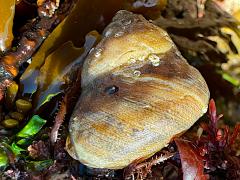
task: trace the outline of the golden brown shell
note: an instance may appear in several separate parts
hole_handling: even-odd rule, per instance
[[[173,136],[182,132],[190,128],[206,111],[209,98],[209,90],[201,74],[182,57],[165,31],[147,21],[140,15],[135,15],[126,11],[119,11],[113,19],[112,23],[106,28],[103,34],[104,38],[89,55],[84,64],[82,76],[82,93],[70,121],[70,134],[72,147],[70,154],[75,153],[74,157],[84,164],[91,167],[100,168],[120,169],[128,165],[135,160],[144,157],[148,157],[163,148],[170,140]]]

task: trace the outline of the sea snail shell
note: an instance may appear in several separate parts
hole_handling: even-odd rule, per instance
[[[69,127],[71,143],[74,147],[68,147],[69,153],[74,157],[84,164],[91,167],[100,168],[119,169],[125,167],[135,160],[144,157],[149,157],[162,148],[170,141],[172,137],[190,128],[206,111],[209,98],[209,91],[206,83],[201,75],[194,67],[190,66],[187,62],[180,54],[166,32],[160,28],[150,23],[141,16],[125,11],[119,11],[107,27],[103,33],[104,37],[94,50],[88,56],[83,67],[82,78],[82,93],[71,118]]]

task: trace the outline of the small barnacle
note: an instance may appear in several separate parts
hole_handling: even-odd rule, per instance
[[[136,70],[133,72],[134,76],[135,76],[139,77],[141,74],[142,73],[138,70]]]
[[[133,57],[129,59],[129,63],[133,64],[136,63],[136,58],[133,58]]]
[[[95,56],[96,57],[100,57],[102,53],[103,50],[100,48],[98,49],[96,49]]]
[[[123,35],[125,33],[122,31],[118,31],[120,32],[115,33],[114,37],[119,37]]]
[[[160,57],[159,56],[155,54],[150,54],[152,55],[149,55],[148,59],[149,59],[153,66],[159,66],[160,64]]]

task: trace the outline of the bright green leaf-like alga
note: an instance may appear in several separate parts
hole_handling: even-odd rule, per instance
[[[43,126],[47,121],[43,119],[37,115],[34,115],[25,126],[17,135],[17,137],[27,138],[33,136],[39,132]]]

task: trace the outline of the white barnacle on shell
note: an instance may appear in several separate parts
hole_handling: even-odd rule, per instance
[[[150,54],[148,58],[154,67],[155,66],[159,66],[160,64],[160,57],[158,55],[154,54]]]

